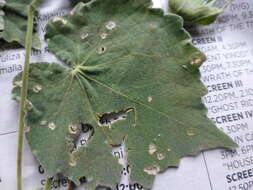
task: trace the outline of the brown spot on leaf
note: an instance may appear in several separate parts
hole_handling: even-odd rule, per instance
[[[77,134],[79,128],[78,125],[74,124],[70,124],[68,127],[70,133],[73,134]]]
[[[73,154],[74,153],[70,153],[69,161],[69,165],[73,167],[76,166],[77,163],[75,158]]]
[[[192,129],[188,129],[187,131],[187,135],[190,136],[194,136],[195,134],[194,130]]]

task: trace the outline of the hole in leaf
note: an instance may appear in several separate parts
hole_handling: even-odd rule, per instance
[[[81,123],[81,129],[83,133],[86,133],[93,128],[92,125],[85,123],[87,124]]]
[[[71,152],[76,151],[80,148],[86,144],[86,143],[94,134],[93,126],[89,124],[85,123],[86,124],[82,123],[78,126],[80,129],[80,133],[75,139],[73,143],[73,147],[74,148],[70,149],[70,153],[73,153]]]
[[[113,112],[105,113],[104,114],[100,116],[101,115],[97,115],[99,120],[99,125],[102,126],[110,126],[114,123],[121,120],[125,120],[127,117],[127,113],[131,111],[134,111],[134,108],[126,108],[128,109],[121,110],[117,112]]]
[[[85,177],[86,176],[84,176],[79,179],[79,180],[81,184],[88,182],[87,181]]]

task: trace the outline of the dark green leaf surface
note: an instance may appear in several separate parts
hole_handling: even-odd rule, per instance
[[[0,13],[0,31],[1,29],[1,19],[4,24],[2,35],[0,33],[0,38],[1,38],[8,43],[16,43],[21,45],[24,46],[25,42],[27,23],[27,17],[28,5],[33,1],[31,0],[7,0],[5,4],[2,9],[3,14],[5,15],[1,17],[1,10]],[[33,46],[35,48],[40,48],[40,44],[38,34],[34,31]]]
[[[126,148],[126,156],[131,167],[131,181],[140,183],[146,187],[151,188],[155,174],[165,170],[169,166],[177,166],[181,157],[195,154],[204,149],[235,146],[231,139],[216,128],[206,117],[206,110],[201,102],[201,98],[204,94],[205,90],[199,79],[198,68],[205,59],[204,55],[192,45],[190,37],[182,28],[182,19],[175,15],[164,16],[160,9],[150,9],[150,0],[98,0],[90,4],[79,4],[70,15],[54,19],[47,27],[47,39],[50,49],[65,62],[67,66],[45,63],[31,64],[28,112],[27,116],[29,129],[27,133],[27,139],[34,154],[49,174],[62,173],[78,184],[81,177],[85,176],[87,180],[86,187],[93,190],[98,184],[113,187],[119,180],[121,167],[111,153],[112,146],[120,145],[124,139]],[[74,144],[80,133],[80,123],[87,123],[93,126],[93,134],[89,139],[86,145],[71,153]],[[15,78],[13,94],[16,99],[19,95],[20,75]]]
[[[199,24],[206,25],[210,24],[215,21],[217,17],[223,10],[223,8],[220,8],[214,7],[214,3],[218,0],[169,0],[169,6],[172,12],[179,15],[183,17],[183,18],[186,22]]]

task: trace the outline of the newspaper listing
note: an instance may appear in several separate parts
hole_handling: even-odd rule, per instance
[[[253,190],[253,184],[253,93],[253,1],[249,0],[238,0],[232,2],[214,24],[207,26],[185,26],[193,37],[192,43],[200,48],[207,56],[207,60],[201,68],[201,79],[208,90],[208,94],[203,97],[203,103],[208,107],[208,117],[222,130],[231,137],[239,144],[239,148],[232,151],[223,150],[221,149],[203,152],[195,157],[187,157],[182,159],[179,168],[171,168],[156,177],[153,189],[156,190],[166,189],[171,190],[218,190]],[[12,80],[15,75],[22,70],[24,59],[24,49],[16,50],[4,50],[0,52],[0,134],[0,156],[1,160],[0,165],[0,189],[7,190],[12,190],[16,189],[16,160],[17,138],[18,114],[18,104],[11,98]],[[43,168],[35,159],[32,155],[27,144],[25,144],[24,155],[24,185],[26,190],[33,190],[42,188],[45,184],[47,177]],[[51,17],[63,15],[69,11],[69,3],[65,0],[48,1],[41,6],[40,13],[38,17],[40,35],[42,39],[45,32],[45,25]],[[133,190],[144,189],[140,184],[129,184],[128,180],[129,168],[124,159],[124,146],[112,151],[121,161],[125,166],[121,173],[123,178],[115,188],[117,190]],[[44,42],[40,51],[33,51],[32,56],[32,62],[43,61],[56,62],[60,62],[56,57],[49,52]],[[51,189],[66,189],[68,183],[67,179],[63,177],[55,180]],[[168,11],[166,0],[154,0],[154,6],[163,8]],[[79,146],[85,143],[85,137],[88,135],[84,133],[79,142]]]

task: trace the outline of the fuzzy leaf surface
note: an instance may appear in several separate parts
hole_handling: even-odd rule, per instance
[[[2,33],[0,33],[0,39],[1,39],[6,43],[18,44],[22,46],[26,45],[25,44],[26,33],[27,23],[27,16],[28,6],[34,1],[30,0],[7,0],[3,6],[0,10],[0,31],[2,26]],[[35,31],[34,33],[33,42],[33,47],[39,49],[40,47],[40,43],[38,35]],[[1,25],[2,22],[3,25]]]
[[[210,24],[215,21],[219,14],[223,12],[223,8],[220,8],[214,7],[214,3],[218,0],[190,0],[192,1],[186,0],[169,0],[169,6],[172,12],[181,16],[182,16],[185,21],[190,23],[206,25]]]
[[[151,2],[147,0],[98,0],[89,4],[79,3],[71,14],[53,20],[47,27],[47,36],[50,50],[54,52],[66,65],[64,66],[46,63],[31,64],[29,94],[30,108],[27,117],[30,129],[26,136],[33,152],[50,176],[61,173],[77,183],[82,176],[87,177],[86,188],[93,189],[99,185],[105,185],[113,188],[119,180],[121,167],[111,153],[112,146],[117,146],[125,142],[127,160],[131,166],[131,181],[140,183],[149,189],[152,185],[153,180],[156,174],[165,170],[170,166],[177,166],[181,157],[196,154],[202,150],[220,147],[234,147],[235,143],[227,136],[215,127],[206,116],[206,110],[201,101],[201,97],[205,94],[205,89],[200,81],[198,68],[205,59],[204,55],[197,49],[191,45],[191,39],[182,27],[182,19],[175,15],[164,15],[160,9],[150,9]],[[93,126],[93,134],[84,146],[71,153],[74,144],[80,133],[80,123],[87,123]],[[20,75],[14,79],[15,87],[13,91],[14,97],[18,98],[20,89],[17,85],[20,79]],[[76,132],[69,130],[74,127]]]

